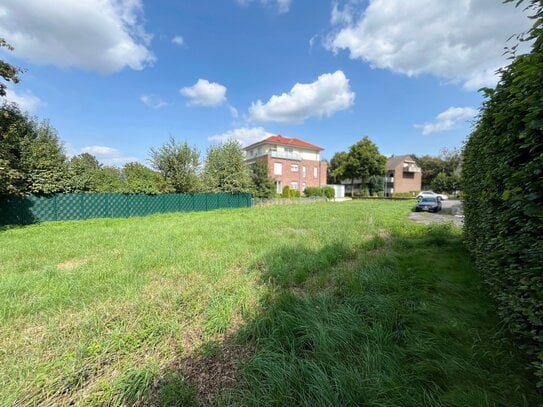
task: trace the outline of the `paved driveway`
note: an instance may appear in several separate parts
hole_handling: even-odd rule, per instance
[[[461,200],[446,200],[442,202],[442,209],[439,213],[417,212],[412,212],[409,217],[412,220],[418,223],[428,224],[437,223],[453,223],[459,226],[463,226],[463,208]]]

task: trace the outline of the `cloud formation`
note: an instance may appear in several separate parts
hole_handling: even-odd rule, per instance
[[[177,35],[172,38],[171,42],[177,45],[182,46],[185,44],[184,39],[182,36]]]
[[[238,141],[242,146],[246,146],[254,143],[268,137],[273,135],[273,133],[268,132],[262,127],[252,127],[254,128],[241,127],[219,134],[208,137],[208,140],[215,143],[223,143],[229,140],[233,139]]]
[[[421,124],[416,124],[415,127],[421,129],[423,135],[428,135],[434,133],[443,132],[451,129],[463,122],[476,116],[478,112],[476,109],[469,107],[451,107],[446,110],[438,114],[433,122],[429,122]]]
[[[265,104],[259,100],[250,106],[250,119],[257,122],[301,123],[310,117],[328,117],[341,110],[347,109],[354,103],[355,93],[351,91],[349,81],[341,70],[331,73],[321,74],[315,82],[305,84],[296,83],[289,92],[278,95],[273,95]]]
[[[5,98],[8,102],[17,104],[21,110],[25,112],[32,113],[41,105],[42,105],[42,101],[37,97],[32,94],[27,92],[22,94],[19,94],[13,90],[7,87]]]
[[[156,109],[167,106],[169,104],[157,96],[151,94],[149,95],[145,95],[145,94],[140,96],[140,101],[146,105],[147,106]]]
[[[75,155],[83,153],[88,153],[93,155],[103,164],[113,166],[122,166],[129,162],[139,161],[136,157],[126,155],[119,150],[106,146],[93,145],[95,146],[90,146],[84,147],[79,150],[69,149],[69,155]]]
[[[195,85],[188,87],[183,87],[179,92],[190,99],[189,105],[203,106],[210,107],[218,106],[226,102],[226,94],[227,88],[220,84],[203,79],[198,79]]]
[[[524,32],[533,24],[521,9],[495,0],[462,0],[450,2],[430,0],[370,0],[368,7],[363,11],[359,2],[350,0],[342,9],[335,3],[332,10],[331,21],[337,27],[325,43],[326,47],[335,52],[347,50],[351,59],[363,59],[373,67],[385,69],[411,76],[431,74],[448,81],[462,84],[465,89],[474,90],[484,86],[494,86],[497,81],[496,70],[508,64],[504,55],[504,46],[515,44],[506,42],[510,36]],[[519,47],[519,52],[526,52],[530,44],[522,43]]]
[[[283,14],[281,13],[286,13],[289,11],[291,2],[293,0],[260,0],[260,3],[265,6],[270,5],[277,7],[277,9],[278,13]],[[243,6],[247,6],[253,2],[255,0],[235,0],[238,5]]]
[[[9,43],[14,46],[16,55],[27,59],[37,64],[51,64],[63,67],[73,67],[105,73],[112,73],[128,67],[139,71],[156,60],[149,47],[151,36],[145,32],[143,25],[143,6],[141,0],[3,0],[0,6],[0,37],[8,39]]]

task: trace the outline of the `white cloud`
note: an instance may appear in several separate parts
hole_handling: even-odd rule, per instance
[[[281,13],[286,13],[289,11],[291,2],[293,0],[260,0],[260,3],[265,6],[270,5],[276,6],[277,8],[278,13],[283,14]],[[253,2],[253,0],[235,0],[237,4],[243,7],[247,6]]]
[[[157,96],[153,95],[145,95],[145,94],[140,96],[140,101],[146,105],[147,106],[156,109],[167,106],[169,104]]]
[[[250,106],[250,116],[253,121],[262,122],[301,123],[309,117],[317,117],[330,116],[337,112],[348,108],[354,103],[355,93],[350,90],[349,81],[341,70],[331,73],[321,74],[316,81],[308,84],[296,83],[289,92],[278,95],[273,95],[265,104],[259,100]]]
[[[7,87],[5,98],[8,102],[17,104],[21,110],[27,112],[32,113],[43,103],[39,98],[28,92],[21,94],[19,94],[12,90]]]
[[[422,134],[425,135],[449,130],[460,124],[460,123],[476,116],[478,112],[476,109],[469,107],[451,107],[446,110],[438,114],[433,122],[429,122],[422,124],[416,124],[415,127],[422,129]]]
[[[260,127],[246,128],[248,127],[243,127],[227,131],[227,132],[211,136],[208,139],[209,141],[217,143],[223,143],[229,140],[233,139],[238,141],[242,146],[246,146],[254,143],[273,135],[273,133],[267,132],[264,128]]]
[[[189,105],[207,106],[209,107],[214,106],[218,106],[226,102],[226,94],[227,88],[220,84],[208,81],[204,79],[199,79],[194,86],[181,88],[179,92],[190,99]]]
[[[135,157],[126,155],[119,150],[106,146],[99,146],[97,145],[84,147],[78,150],[73,148],[73,146],[67,145],[66,147],[69,156],[77,155],[83,153],[88,153],[94,155],[98,160],[100,162],[106,165],[115,166],[122,166],[127,163],[137,161],[139,160]]]
[[[3,0],[0,6],[0,37],[6,38],[15,48],[16,55],[26,58],[37,64],[51,64],[63,67],[74,67],[106,73],[116,72],[126,67],[139,70],[156,60],[148,48],[151,37],[143,28],[143,6],[140,0]]]
[[[505,45],[514,45],[507,42],[509,36],[527,31],[532,23],[521,9],[495,0],[458,0],[454,1],[416,0],[370,0],[368,7],[362,12],[360,4],[352,1],[341,10],[335,3],[332,12],[331,21],[340,27],[329,36],[325,45],[333,51],[348,50],[351,59],[363,59],[373,67],[386,69],[411,76],[428,73],[451,82],[462,83],[467,90],[475,90],[483,86],[494,86],[497,81],[496,70],[508,64],[503,54]],[[529,44],[523,42],[519,47],[523,53],[528,49]]]
[[[171,41],[173,43],[177,45],[182,46],[185,44],[184,38],[183,37],[178,35],[179,36],[174,36]]]

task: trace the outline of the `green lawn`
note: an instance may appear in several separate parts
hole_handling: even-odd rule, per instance
[[[0,231],[0,401],[4,405],[197,405],[202,404],[280,406],[535,406],[538,401],[534,383],[523,369],[524,362],[502,332],[490,302],[462,246],[460,230],[447,226],[427,226],[411,223],[407,217],[413,203],[358,201],[159,215],[140,218],[48,223]]]

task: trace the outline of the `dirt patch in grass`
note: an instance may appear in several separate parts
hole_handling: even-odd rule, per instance
[[[68,271],[73,270],[80,267],[84,265],[88,262],[88,259],[82,258],[84,259],[73,259],[67,260],[56,265],[58,269]]]

